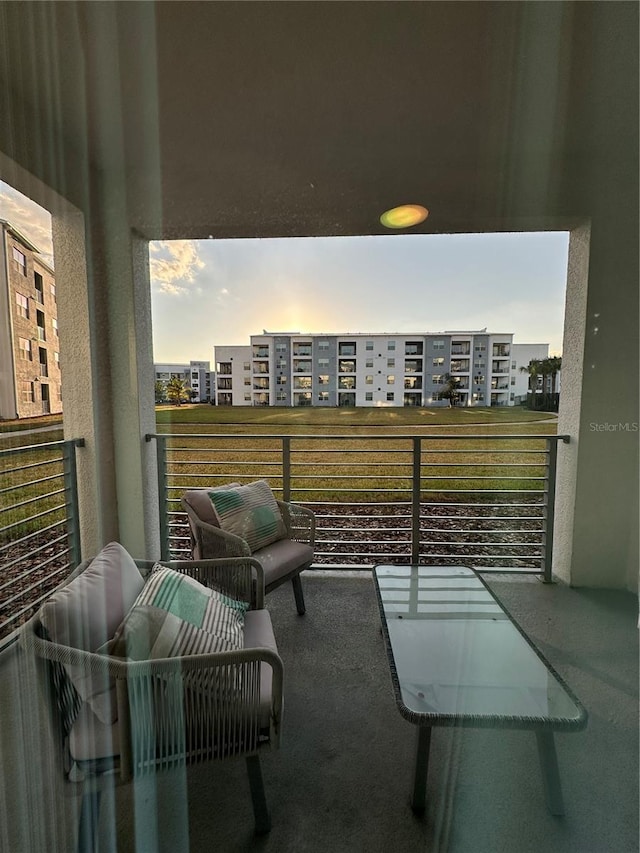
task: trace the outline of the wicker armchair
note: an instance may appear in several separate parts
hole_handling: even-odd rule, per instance
[[[315,516],[312,511],[293,503],[277,501],[286,531],[282,538],[258,550],[252,551],[246,539],[221,529],[213,511],[209,495],[212,489],[199,488],[186,491],[181,500],[181,504],[187,515],[190,529],[192,558],[196,560],[203,558],[210,559],[234,556],[250,556],[260,564],[263,570],[265,590],[267,594],[285,582],[292,581],[297,611],[301,616],[306,612],[300,574],[313,564],[315,537]]]
[[[264,602],[261,565],[250,558],[192,562],[181,561],[162,564],[249,605],[244,622],[244,648],[207,654],[134,661],[91,652],[49,641],[39,613],[23,627],[21,642],[24,649],[35,656],[41,676],[39,680],[50,716],[55,751],[64,780],[75,793],[82,793],[77,849],[94,850],[101,786],[126,782],[137,777],[207,761],[245,755],[257,833],[268,832],[270,825],[258,753],[263,747],[279,745],[283,698],[283,669]],[[97,682],[114,683],[118,718],[110,725],[104,725],[81,697],[69,676],[69,667],[78,668]],[[135,560],[145,585],[154,563]],[[81,576],[90,563],[81,564],[62,588]],[[92,614],[101,611],[92,605]]]

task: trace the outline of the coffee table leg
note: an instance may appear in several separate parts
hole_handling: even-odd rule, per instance
[[[419,726],[417,732],[414,780],[412,807],[414,813],[423,813],[425,809],[426,799],[426,789],[428,769],[431,734],[431,726]]]
[[[564,815],[564,806],[561,785],[553,732],[549,731],[536,731],[538,750],[545,792],[549,811],[554,815]]]

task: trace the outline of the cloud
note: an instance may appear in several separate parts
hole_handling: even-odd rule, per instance
[[[205,264],[199,254],[197,241],[188,240],[186,241],[154,241],[149,244],[150,252],[150,276],[152,285],[160,292],[172,295],[181,295],[187,293],[190,289],[188,285],[194,282],[198,271],[204,268]]]
[[[0,181],[0,218],[9,222],[37,246],[43,259],[49,264],[53,266],[53,253],[51,215],[44,209],[9,185]]]

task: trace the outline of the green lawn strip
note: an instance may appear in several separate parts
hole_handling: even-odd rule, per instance
[[[2,468],[2,488],[0,492],[0,528],[11,528],[0,534],[0,541],[12,541],[29,533],[34,532],[63,518],[65,498],[63,465],[60,447],[49,447],[41,450],[29,448],[17,453],[0,455],[0,464]],[[35,439],[42,439],[42,434],[29,437],[34,439],[34,444],[46,443]]]
[[[285,426],[306,427],[330,426],[335,428],[357,426],[391,428],[406,426],[433,426],[450,424],[463,425],[505,424],[515,422],[546,420],[555,417],[549,413],[535,412],[522,407],[463,408],[373,407],[348,408],[295,407],[220,407],[201,404],[170,407],[166,406],[156,407],[156,423],[163,427],[180,424],[210,424],[246,426],[250,424],[279,431]]]
[[[30,418],[23,418],[11,420],[5,420],[0,422],[0,433],[35,429],[41,427],[50,426],[59,424],[62,430],[62,414],[56,414],[54,415],[46,415]]]

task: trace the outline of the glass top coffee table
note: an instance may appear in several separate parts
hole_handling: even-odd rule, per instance
[[[431,567],[378,565],[373,568],[373,574],[396,700],[400,714],[418,727],[412,808],[417,812],[424,811],[431,730],[432,726],[458,726],[535,730],[548,806],[552,814],[563,814],[564,810],[553,731],[578,731],[586,726],[587,713],[570,690],[498,601],[477,573],[466,567]]]

